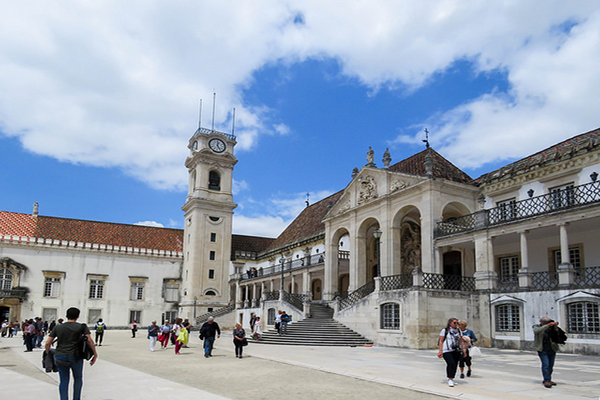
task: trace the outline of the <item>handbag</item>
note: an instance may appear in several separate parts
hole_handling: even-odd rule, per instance
[[[241,346],[247,346],[248,344],[247,338],[244,337],[241,342]]]
[[[86,334],[84,333],[87,327],[86,324],[82,324],[81,331],[78,342],[77,347],[76,357],[79,359],[84,359],[89,361],[94,355],[94,351],[89,344],[88,339]]]
[[[469,355],[472,357],[478,357],[482,355],[481,351],[479,348],[479,347],[474,346],[469,349]]]

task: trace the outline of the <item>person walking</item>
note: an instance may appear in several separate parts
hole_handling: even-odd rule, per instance
[[[454,387],[455,385],[454,379],[456,374],[458,362],[461,355],[460,331],[458,327],[458,319],[450,317],[445,328],[441,330],[439,338],[439,348],[438,357],[442,358],[443,357],[446,363],[446,373],[449,387]]]
[[[136,333],[138,329],[136,320],[133,320],[132,324],[131,325],[132,338],[135,338]]]
[[[221,333],[219,325],[215,322],[213,317],[211,315],[208,319],[208,321],[203,324],[200,330],[200,339],[204,339],[204,357],[207,358],[212,357],[212,352],[214,344],[215,338],[220,338],[220,333]]]
[[[253,330],[253,337],[255,340],[259,340],[262,336],[263,332],[262,331],[262,322],[260,318],[261,317],[256,317],[256,318]]]
[[[68,400],[68,395],[71,371],[74,379],[73,389],[73,400],[80,400],[83,383],[83,358],[79,358],[78,351],[79,340],[82,334],[85,335],[89,346],[93,351],[93,356],[90,362],[90,366],[94,365],[98,357],[97,351],[88,328],[85,324],[81,324],[77,322],[81,311],[78,308],[72,307],[67,310],[66,314],[67,322],[56,326],[50,333],[45,344],[45,352],[49,355],[53,340],[58,338],[58,343],[54,352],[54,356],[58,371],[60,381],[59,386],[60,400]]]
[[[175,338],[175,354],[180,354],[180,350],[183,345],[183,342],[177,340],[178,337],[180,333],[180,330],[183,328],[182,323],[183,320],[180,318],[176,318],[175,321],[172,326],[172,334]]]
[[[278,312],[275,318],[275,328],[277,331],[278,335],[281,335],[281,321],[282,311],[280,310],[278,310]]]
[[[171,333],[171,328],[170,324],[168,320],[165,320],[164,324],[161,327],[161,333],[162,337],[160,341],[161,341],[161,347],[162,349],[166,349],[168,344]]]
[[[105,323],[103,321],[101,317],[97,322],[94,328],[95,328],[95,345],[97,346],[101,346],[102,344],[104,332],[105,331],[107,327]]]
[[[148,326],[148,338],[150,341],[150,351],[153,352],[155,351],[155,346],[157,342],[160,328],[156,325],[156,321],[152,321],[150,326]]]
[[[286,335],[287,333],[287,326],[291,319],[289,315],[284,311],[282,311],[281,318],[281,327],[280,332],[281,330],[281,335]]]
[[[26,348],[25,352],[29,352],[33,351],[34,346],[34,342],[36,335],[36,330],[33,319],[30,319],[25,321],[23,330],[24,334],[24,343],[26,347]]]
[[[242,357],[243,348],[247,342],[247,340],[245,337],[245,332],[240,323],[236,323],[235,328],[233,332],[233,342],[235,347],[235,351],[236,357],[241,359]]]
[[[472,360],[469,348],[465,348],[465,354],[461,353],[461,356],[459,360],[460,378],[463,379],[465,378],[464,370],[465,364],[467,367],[467,372],[466,376],[470,377],[472,373]],[[467,328],[467,321],[459,320],[458,325],[461,332],[461,336],[464,338],[470,338],[471,347],[477,341],[477,337],[473,331]]]
[[[540,323],[533,326],[534,336],[534,348],[538,353],[541,363],[541,367],[543,379],[543,384],[545,388],[551,388],[557,384],[552,380],[552,376],[556,353],[559,349],[559,346],[552,339],[552,330],[557,329],[558,323],[546,316],[540,319]]]

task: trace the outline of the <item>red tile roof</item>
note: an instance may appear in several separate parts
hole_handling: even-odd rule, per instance
[[[426,175],[425,163],[425,159],[427,152],[431,152],[433,164],[432,173],[434,177],[441,178],[461,183],[468,183],[473,181],[473,179],[434,150],[430,148],[422,151],[389,167],[390,171],[403,173],[411,175],[422,176]]]
[[[255,253],[260,253],[266,250],[271,244],[275,239],[271,238],[252,236],[233,234],[232,237],[232,259],[235,259],[234,255],[236,251],[239,251]]]
[[[92,221],[81,220],[53,217],[39,216],[35,218],[28,214],[0,211],[0,235],[10,235],[88,243],[179,252],[183,251],[183,230],[177,229],[163,228]]]
[[[514,162],[491,172],[485,174],[476,179],[475,183],[479,185],[503,180],[537,169],[563,161],[590,151],[597,151],[600,147],[600,128],[576,136],[554,145],[534,154]]]

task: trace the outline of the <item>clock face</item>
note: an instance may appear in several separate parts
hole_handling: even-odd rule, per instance
[[[225,150],[226,146],[224,142],[220,139],[216,138],[214,138],[209,141],[209,145],[210,149],[217,153],[221,153]]]

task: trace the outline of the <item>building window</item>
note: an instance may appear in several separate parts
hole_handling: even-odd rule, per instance
[[[208,307],[207,310],[208,313],[212,313],[214,309],[213,307]]]
[[[130,310],[130,315],[129,322],[130,324],[134,322],[132,321],[136,321],[137,323],[141,323],[141,310]]]
[[[209,255],[209,259],[211,260],[215,260],[216,256],[216,252],[214,251],[210,251]]]
[[[569,248],[569,261],[573,267],[574,271],[578,274],[580,274],[583,272],[582,267],[582,261],[581,257],[582,251],[581,246],[574,246]],[[562,255],[560,249],[555,249],[551,251],[554,264],[554,270],[558,270],[558,267],[561,263]]]
[[[398,303],[386,303],[381,306],[381,329],[400,330],[400,307]]]
[[[497,202],[498,214],[500,221],[516,219],[517,215],[517,208],[516,199],[512,198],[501,202]]]
[[[519,262],[519,257],[517,256],[499,257],[500,275],[500,283],[507,283],[518,282]]]
[[[164,286],[164,291],[163,296],[166,302],[177,302],[179,299],[179,284],[175,283],[165,283]]]
[[[177,317],[177,312],[175,311],[166,311],[164,315],[164,318],[163,323],[166,321],[170,322],[168,323],[173,323]]]
[[[269,325],[273,325],[275,324],[276,314],[275,316],[276,311],[275,308],[270,308],[268,309],[267,320],[267,324]]]
[[[210,236],[210,241],[212,242],[216,242],[216,233],[211,233]]]
[[[88,309],[88,319],[87,323],[90,325],[95,325],[102,316],[102,310],[100,309]]]
[[[208,296],[216,296],[216,293],[214,291],[210,290],[206,292],[205,295]]]
[[[209,186],[208,184],[209,189],[214,190],[220,190],[220,176],[218,172],[213,170],[209,172]]]
[[[214,269],[209,269],[208,274],[208,278],[210,279],[214,279],[215,275],[215,273]]]
[[[91,279],[90,282],[90,287],[89,298],[92,299],[102,299],[104,294],[104,289],[105,281],[103,280],[95,279]]]
[[[60,291],[61,279],[58,277],[45,277],[44,297],[55,298],[60,296]]]
[[[7,268],[4,268],[0,269],[0,290],[11,290],[12,288],[13,275],[11,271]]]
[[[594,302],[577,302],[568,304],[567,308],[568,330],[570,333],[589,334],[596,334],[600,333],[600,327],[599,304]]]
[[[144,292],[145,282],[131,282],[130,296],[130,300],[143,300],[144,298]]]
[[[504,304],[496,306],[496,331],[501,332],[520,332],[520,311],[518,305],[510,304]]]
[[[567,184],[552,188],[549,189],[550,197],[550,206],[551,210],[563,208],[571,206],[575,204],[575,192],[573,183]]]

